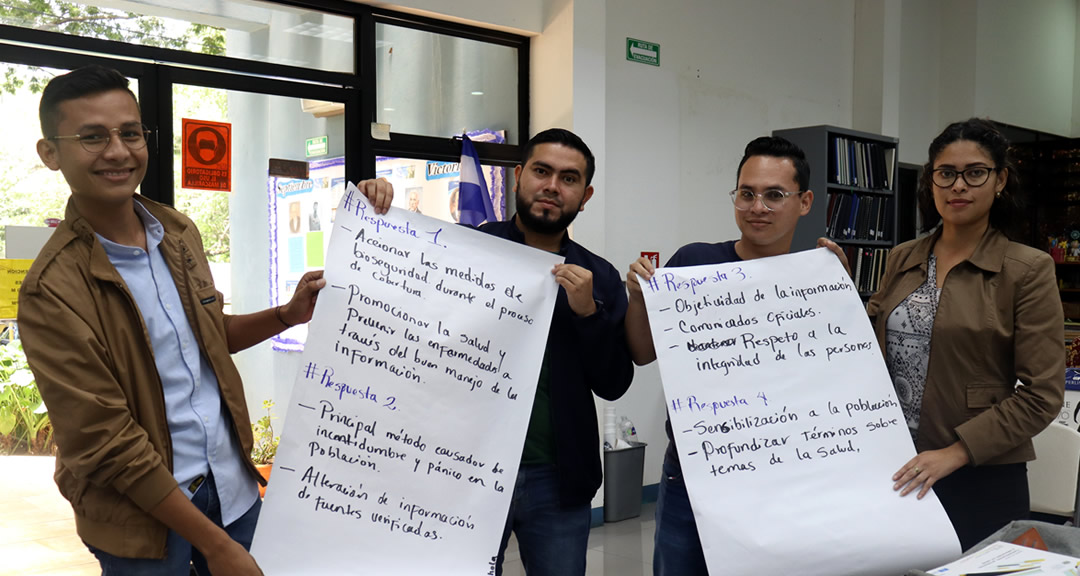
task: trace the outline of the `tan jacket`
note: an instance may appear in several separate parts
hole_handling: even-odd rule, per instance
[[[989,228],[970,258],[954,267],[945,278],[931,336],[931,345],[916,448],[918,452],[943,448],[961,439],[974,465],[1021,463],[1035,459],[1031,438],[1054,420],[1063,402],[1065,361],[1063,313],[1052,259],[1044,252],[1008,240],[1004,234]],[[881,349],[885,350],[886,320],[895,307],[927,280],[927,260],[940,232],[902,244],[891,250],[881,290],[870,299],[868,309]],[[1017,379],[1025,385],[1016,388]]]
[[[147,513],[178,485],[172,475],[172,447],[165,411],[164,397],[149,337],[135,301],[92,230],[69,199],[66,216],[34,262],[20,290],[18,318],[24,349],[49,413],[58,450],[55,479],[60,491],[74,507],[78,535],[88,544],[118,557],[164,558],[167,528]],[[228,352],[222,297],[215,289],[198,231],[191,221],[175,210],[140,197],[141,202],[162,224],[166,233],[159,247],[172,274],[196,339],[218,378],[223,401],[244,454],[251,454],[252,434],[240,377]],[[259,478],[249,459],[253,478]]]

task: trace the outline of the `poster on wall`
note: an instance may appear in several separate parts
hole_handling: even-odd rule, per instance
[[[309,162],[309,179],[269,177],[267,188],[269,202],[270,238],[270,301],[272,306],[288,302],[303,272],[324,268],[329,236],[337,205],[345,189],[345,158],[340,157]],[[376,157],[376,178],[386,178],[394,187],[395,195],[392,205],[449,222],[459,222],[458,191],[460,184],[460,166],[458,162],[444,162],[406,158]],[[482,169],[497,217],[501,220],[506,218],[506,167],[484,165]],[[306,340],[307,330],[306,326],[296,326],[272,338],[272,349],[284,351],[301,351]],[[466,132],[474,142],[505,143],[504,131],[480,130]]]
[[[23,280],[33,263],[34,259],[0,259],[0,320],[16,319],[17,315],[19,291]]]
[[[395,192],[393,205],[450,222],[459,222],[458,200],[458,190],[460,182],[460,162],[432,161],[408,158],[376,157],[376,176],[385,178],[393,184]],[[500,221],[506,218],[506,167],[483,165],[482,169],[497,217]],[[476,142],[505,143],[504,131],[479,130],[466,132],[470,139]]]
[[[231,191],[231,124],[183,118],[181,143],[182,153],[182,187],[186,189],[198,189],[216,191]]]
[[[269,177],[267,190],[270,207],[269,213],[270,247],[270,298],[272,306],[288,302],[304,272],[323,268],[331,228],[336,216],[336,207],[345,189],[345,158],[339,157],[309,163],[309,179]],[[308,331],[306,325],[297,325],[272,338],[272,345],[275,350],[301,351]]]

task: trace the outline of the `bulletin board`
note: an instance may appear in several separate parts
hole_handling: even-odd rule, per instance
[[[291,298],[301,277],[306,271],[323,269],[325,262],[325,255],[337,205],[345,189],[345,157],[339,157],[309,162],[309,179],[268,177],[267,191],[269,204],[270,264],[270,306],[287,303]],[[306,325],[296,325],[271,339],[274,350],[302,351],[307,331]]]

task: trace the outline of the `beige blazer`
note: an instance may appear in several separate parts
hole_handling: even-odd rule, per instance
[[[1001,464],[1030,461],[1035,458],[1031,438],[1053,421],[1063,404],[1065,359],[1063,313],[1052,259],[1047,253],[1008,240],[1002,232],[989,228],[971,257],[951,269],[944,282],[931,336],[931,345],[916,448],[919,452],[943,448],[960,439],[968,451],[972,465]],[[883,353],[885,349],[886,320],[895,307],[926,281],[929,252],[940,235],[940,229],[932,235],[901,244],[892,250],[879,291],[868,302],[868,311]]]

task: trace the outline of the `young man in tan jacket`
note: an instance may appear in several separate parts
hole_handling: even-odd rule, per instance
[[[256,473],[249,457],[252,437],[242,384],[229,354],[251,346],[311,317],[318,291],[325,285],[321,272],[305,273],[289,303],[256,313],[234,316],[223,314],[222,295],[216,291],[196,226],[181,213],[135,194],[146,172],[148,129],[142,125],[140,109],[126,79],[114,70],[89,66],[54,78],[44,91],[39,109],[43,136],[36,147],[45,166],[62,172],[72,191],[65,218],[36,259],[21,288],[18,320],[24,348],[51,417],[58,451],[55,479],[62,494],[73,504],[78,534],[100,561],[104,575],[145,574],[187,576],[193,562],[201,574],[250,575],[262,573],[248,551],[260,507]],[[374,184],[364,190],[382,213],[391,202],[387,187]]]

